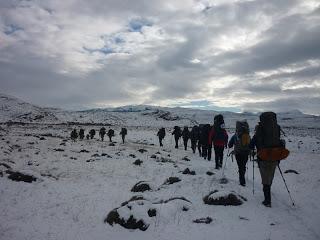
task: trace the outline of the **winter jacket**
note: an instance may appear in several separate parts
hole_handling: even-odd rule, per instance
[[[184,128],[182,132],[182,137],[184,140],[188,140],[190,136],[190,133],[188,129],[186,128]]]
[[[223,147],[227,146],[228,142],[228,135],[225,129],[219,129],[218,131],[213,127],[212,127],[209,133],[209,137],[208,142],[210,147],[213,143],[214,146],[218,146]]]
[[[179,128],[175,128],[173,132],[172,131],[172,135],[174,135],[176,139],[179,139],[181,136],[181,129]]]

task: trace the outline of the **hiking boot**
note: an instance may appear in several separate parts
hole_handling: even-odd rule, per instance
[[[271,207],[271,202],[265,200],[261,203],[266,207],[272,208]]]

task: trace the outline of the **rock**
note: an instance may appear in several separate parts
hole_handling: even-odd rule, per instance
[[[149,157],[155,159],[158,157],[154,154]]]
[[[214,175],[214,173],[210,171],[207,171],[206,174],[210,176]]]
[[[134,196],[129,200],[121,204],[121,206],[112,210],[107,216],[104,221],[104,222],[109,224],[113,227],[113,224],[118,224],[125,228],[130,229],[138,229],[144,231],[148,229],[149,225],[147,222],[149,220],[146,218],[150,218],[149,211],[152,216],[154,213],[150,207],[147,207],[147,205],[151,205],[151,203],[147,201],[141,196]],[[138,211],[140,217],[135,216]]]
[[[25,182],[30,183],[37,180],[37,178],[31,175],[24,174],[19,172],[15,172],[10,170],[6,170],[6,172],[8,175],[9,173],[8,178],[14,181],[19,181],[17,182],[21,181]]]
[[[156,209],[152,208],[154,209],[149,209],[148,212],[148,216],[150,217],[154,217],[158,214],[157,213]]]
[[[212,192],[211,192],[206,196],[203,199],[204,203],[210,205],[215,205],[232,206],[236,206],[241,205],[243,204],[243,200],[245,201],[247,200],[243,197],[232,192],[228,192],[222,191],[224,192],[218,192],[220,191],[216,190]]]
[[[150,191],[151,189],[151,188],[148,183],[144,182],[145,181],[141,181],[137,183],[136,183],[131,190],[131,192],[141,192]]]
[[[148,151],[144,149],[139,149],[138,152],[143,153]]]
[[[64,142],[59,144],[61,145],[59,146],[66,146],[66,143]]]
[[[100,157],[100,155],[96,153],[91,156],[92,157]]]
[[[102,153],[101,155],[102,157],[106,156],[108,158],[112,158],[112,156],[110,156],[110,155],[106,153]]]
[[[89,151],[85,149],[82,149],[82,151],[81,149],[79,153],[89,153]]]
[[[136,155],[132,154],[129,154],[129,157],[136,158]]]
[[[141,219],[138,220],[133,217],[135,216],[132,215],[127,219],[121,217],[118,212],[116,208],[109,213],[104,221],[105,223],[109,223],[112,227],[114,223],[115,224],[118,224],[128,229],[139,229],[143,231],[147,230],[147,229],[149,226]]]
[[[46,138],[42,137],[40,137],[39,140],[46,140]]]
[[[210,224],[212,222],[212,218],[211,217],[207,217],[205,218],[201,218],[193,220],[194,223],[201,223]]]
[[[109,146],[115,146],[115,144],[113,143],[109,143]]]
[[[181,173],[191,175],[196,175],[195,171],[190,171],[189,168],[187,168]]]
[[[76,157],[70,157],[70,159],[74,160],[78,160],[77,159]]]
[[[139,159],[138,159],[132,163],[135,165],[139,166],[144,162]]]
[[[53,151],[62,152],[66,150],[60,148],[56,148],[52,150],[55,150]]]
[[[181,159],[185,161],[190,161],[190,159],[186,156]]]
[[[287,173],[285,174],[289,173],[300,174],[295,170],[290,169],[288,170],[287,170],[283,173]]]
[[[180,178],[176,177],[169,177],[164,183],[164,185],[168,185],[173,184],[177,182],[180,182],[182,180]]]

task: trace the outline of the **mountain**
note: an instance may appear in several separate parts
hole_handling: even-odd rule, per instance
[[[246,119],[252,128],[256,125],[259,120],[259,113],[253,113],[247,112],[243,113],[225,112],[220,112],[216,111],[182,108],[178,107],[174,108],[162,107],[143,105],[134,105],[112,108],[101,108],[78,111],[70,111],[54,108],[44,108],[27,103],[17,98],[0,93],[0,122],[9,122],[7,121],[20,122],[59,123],[92,124],[104,124],[128,126],[147,127],[152,127],[156,128],[163,127],[172,127],[176,125],[183,126],[191,126],[203,123],[213,123],[213,118],[216,114],[220,113],[224,115],[226,128],[234,128],[236,121]],[[311,115],[304,114],[297,110],[293,111],[278,113],[278,118],[279,124],[283,127],[298,127],[319,128],[320,124],[320,117]]]
[[[53,122],[58,120],[56,116],[52,112],[48,111],[44,108],[33,105],[25,102],[17,98],[4,94],[0,94],[0,121],[3,122],[11,121],[24,122]]]

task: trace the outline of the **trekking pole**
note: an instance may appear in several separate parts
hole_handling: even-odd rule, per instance
[[[254,160],[256,159],[253,159],[251,153],[250,155],[250,160],[252,160],[252,165],[253,163],[252,167],[253,165],[253,196],[254,194],[254,179],[255,181],[254,176]]]
[[[284,182],[286,188],[288,192],[290,198],[292,202],[292,205],[295,206],[295,204],[293,200],[290,192],[287,185],[281,169],[279,165],[280,164],[277,165],[280,172],[282,178]]]

